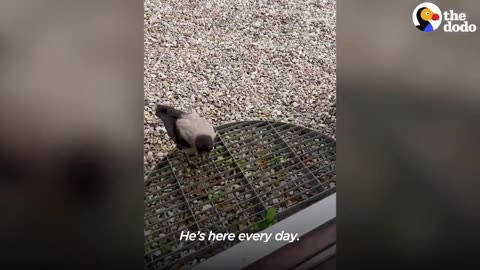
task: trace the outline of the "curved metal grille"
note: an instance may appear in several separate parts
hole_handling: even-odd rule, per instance
[[[180,151],[175,151],[162,160],[148,176],[145,182],[145,260],[148,269],[175,269],[181,267],[187,268],[224,250],[237,242],[180,241],[181,231],[225,232],[236,233],[260,230],[269,209],[275,209],[277,222],[334,192],[336,184],[335,180],[336,140],[311,129],[281,122],[247,121],[227,124],[216,128],[218,134],[213,152],[208,162],[198,169],[190,168]]]

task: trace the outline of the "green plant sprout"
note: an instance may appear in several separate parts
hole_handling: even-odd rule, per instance
[[[224,165],[223,158],[222,156],[218,156],[215,162],[215,166],[218,167],[220,167]]]
[[[263,230],[271,226],[276,223],[277,223],[278,220],[277,215],[277,209],[273,207],[272,207],[267,210],[266,216],[262,221],[258,222],[251,226],[251,230],[254,232],[258,232]]]
[[[244,159],[242,159],[238,161],[239,166],[241,170],[245,170],[246,168],[245,163],[246,165],[246,160]]]
[[[274,157],[272,160],[272,164],[274,165],[278,165],[283,163],[284,161],[285,160],[281,157]]]
[[[166,244],[168,245],[164,245],[161,249],[162,254],[166,254],[171,252],[172,248],[170,244]]]
[[[209,194],[208,197],[212,202],[212,203],[217,204],[220,197],[224,196],[225,192],[221,191],[217,191],[212,194]]]
[[[226,150],[224,146],[222,146],[218,147],[217,149],[215,149],[214,153],[217,154],[223,154],[225,151]]]

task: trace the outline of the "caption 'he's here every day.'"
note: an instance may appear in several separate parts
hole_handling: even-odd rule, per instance
[[[266,243],[271,240],[280,241],[286,241],[290,243],[296,240],[299,240],[298,233],[289,233],[283,231],[275,234],[271,233],[242,233],[238,234],[238,238],[235,233],[215,233],[211,231],[208,234],[208,238],[205,232],[196,232],[182,231],[180,236],[180,240],[186,240],[193,241],[197,240],[204,241],[202,240],[217,241],[233,241],[237,239],[240,241],[261,241]]]

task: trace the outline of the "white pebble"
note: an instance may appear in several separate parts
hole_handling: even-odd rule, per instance
[[[209,204],[207,204],[202,207],[202,211],[205,211],[213,207]]]

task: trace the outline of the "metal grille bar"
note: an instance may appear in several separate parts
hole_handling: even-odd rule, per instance
[[[147,268],[154,269],[188,268],[232,246],[236,242],[186,241],[179,241],[181,231],[227,232],[238,233],[251,231],[253,225],[264,220],[267,210],[272,207],[277,209],[277,220],[281,220],[334,192],[336,177],[335,167],[336,143],[334,139],[310,129],[282,122],[254,121],[243,121],[224,125],[216,128],[218,135],[209,161],[200,168],[196,170],[190,168],[179,151],[175,151],[158,163],[145,180],[145,257]]]

